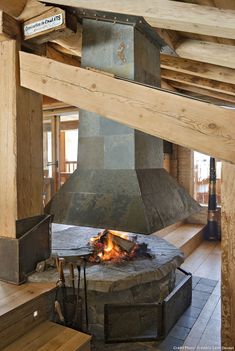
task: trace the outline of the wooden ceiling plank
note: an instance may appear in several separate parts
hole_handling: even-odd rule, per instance
[[[231,68],[235,69],[235,59],[234,61],[235,53],[235,47],[227,45],[201,41],[197,40],[189,40],[182,41],[176,49],[176,53],[182,58],[194,60],[198,61]]]
[[[191,99],[172,93],[121,80],[99,73],[63,64],[49,59],[26,53],[20,52],[21,85],[27,88],[47,95],[83,109],[93,112],[147,133],[215,157],[235,163],[235,111],[222,108],[214,105]]]
[[[172,86],[168,83],[170,82],[168,82],[163,79],[161,79],[161,88],[167,90],[177,92],[177,89],[176,89]]]
[[[234,84],[230,84],[219,82],[215,80],[210,80],[205,78],[193,76],[193,75],[177,72],[170,70],[165,69],[161,69],[161,77],[167,80],[179,82],[205,89],[212,90],[220,93],[224,93],[235,96],[235,86]]]
[[[73,7],[112,12],[139,16],[143,16],[150,25],[154,27],[179,31],[183,31],[188,32],[225,38],[235,39],[235,11],[221,10],[217,8],[184,3],[168,0],[134,0],[89,0],[47,0],[47,3],[55,4]]]
[[[176,89],[180,90],[181,91],[186,91],[195,93],[203,96],[207,96],[211,97],[228,102],[229,103],[235,104],[235,97],[222,93],[215,92],[211,90],[204,89],[190,85],[189,85],[174,81],[168,81],[168,83]]]
[[[217,81],[232,84],[234,84],[235,80],[235,70],[225,67],[220,66],[187,59],[183,59],[183,58],[164,55],[161,55],[161,67],[165,69],[172,70],[178,72],[189,74],[199,77],[216,80]]]

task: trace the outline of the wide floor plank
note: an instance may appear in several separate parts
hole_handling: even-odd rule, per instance
[[[18,286],[0,282],[0,317],[5,314],[30,301],[45,293],[49,293],[51,290],[55,289],[55,283],[28,283]]]
[[[203,242],[185,261],[181,267],[189,271],[194,274],[193,275],[209,279],[220,280],[221,274],[221,254],[220,243],[203,241]]]
[[[40,324],[27,333],[17,340],[6,347],[1,351],[56,351],[75,351],[84,350],[84,346],[89,350],[89,345],[91,338],[89,335],[70,329],[49,321],[45,321]]]

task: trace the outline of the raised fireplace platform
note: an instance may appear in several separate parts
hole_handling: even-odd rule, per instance
[[[89,320],[89,331],[93,336],[94,340],[121,340],[120,335],[125,334],[125,328],[129,330],[126,337],[134,340],[143,339],[150,340],[158,337],[158,325],[160,316],[158,312],[158,304],[163,302],[166,297],[171,293],[175,286],[176,268],[182,264],[183,260],[183,254],[174,246],[163,239],[153,235],[148,236],[139,234],[137,236],[139,243],[145,242],[151,251],[153,258],[139,258],[129,261],[123,261],[118,263],[108,262],[87,265],[88,312]],[[58,254],[60,257],[60,252],[65,249],[72,252],[79,248],[85,250],[90,239],[99,233],[100,229],[81,227],[70,227],[66,229],[62,226],[54,225],[52,237],[52,251],[54,255]],[[29,281],[53,281],[56,283],[58,279],[58,274],[55,269],[51,269],[42,273],[36,273],[29,277]],[[69,279],[67,269],[65,272],[69,284]],[[129,233],[129,237],[137,235]],[[83,287],[83,280],[80,285]],[[82,297],[84,292],[81,291]],[[73,259],[75,263],[77,259]],[[124,326],[125,322],[127,327]]]
[[[88,289],[93,291],[107,293],[123,290],[155,281],[160,281],[170,274],[173,275],[169,284],[169,288],[166,293],[174,287],[174,270],[181,265],[183,261],[183,254],[174,246],[163,239],[159,238],[155,235],[149,236],[138,234],[138,243],[147,243],[154,258],[140,258],[129,261],[123,261],[119,263],[105,262],[98,264],[89,264],[87,268],[87,281]],[[52,253],[60,255],[60,249],[68,249],[86,248],[87,244],[91,238],[97,235],[102,229],[83,227],[72,227],[62,231],[54,230],[52,240]],[[128,233],[129,237],[135,237],[137,234]]]

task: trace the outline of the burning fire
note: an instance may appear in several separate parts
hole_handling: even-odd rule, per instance
[[[117,261],[130,260],[136,257],[144,255],[150,257],[147,251],[147,244],[139,244],[137,241],[137,237],[129,237],[127,233],[118,231],[108,230],[104,230],[95,237],[90,239],[90,245],[93,250],[93,254],[90,258],[90,262],[97,263],[104,261]]]

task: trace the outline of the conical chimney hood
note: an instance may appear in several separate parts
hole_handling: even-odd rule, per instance
[[[54,215],[54,222],[68,224],[110,229],[149,234],[187,217],[201,208],[186,192],[163,168],[163,141],[159,139],[107,119],[96,114],[81,110],[80,117],[78,160],[78,168],[54,197],[47,207],[47,211]],[[111,72],[127,78],[157,86],[160,84],[160,52],[158,40],[153,40],[154,35],[149,36],[139,24],[130,25],[83,19],[83,48],[82,63],[83,67],[94,67],[101,70]]]

